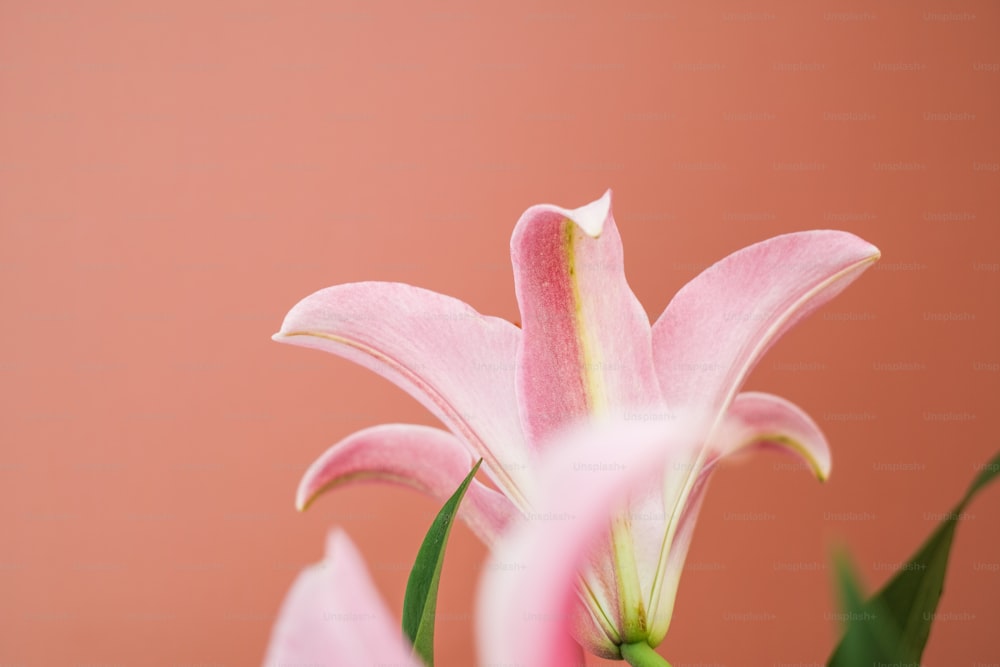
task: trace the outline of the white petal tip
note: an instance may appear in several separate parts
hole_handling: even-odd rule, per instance
[[[861,263],[873,263],[879,260],[882,254],[878,247],[864,239],[852,233],[835,230],[830,230],[849,239],[856,247],[855,253]]]
[[[328,487],[315,488],[315,486],[312,482],[311,476],[312,470],[309,470],[306,474],[296,492],[295,503],[297,511],[301,512],[305,512],[313,503]]]
[[[860,239],[866,246],[866,253],[865,253],[867,261],[872,262],[878,261],[881,257],[882,254],[880,249],[876,246],[862,239]]]
[[[576,224],[589,236],[596,238],[602,233],[604,226],[611,214],[612,192],[609,188],[599,199],[571,211],[568,216]]]

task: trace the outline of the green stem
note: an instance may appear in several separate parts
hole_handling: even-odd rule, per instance
[[[621,654],[625,660],[634,667],[671,667],[670,664],[645,642],[635,642],[637,643],[625,644],[620,645]]]

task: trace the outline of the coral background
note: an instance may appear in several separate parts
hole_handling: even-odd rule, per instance
[[[416,402],[378,377],[339,359],[270,342],[288,307],[320,286],[369,279],[404,281],[459,297],[486,313],[518,319],[506,244],[519,213],[536,202],[581,205],[613,187],[630,282],[652,318],[699,269],[744,245],[787,231],[831,227],[853,231],[883,248],[882,264],[775,346],[748,385],[783,395],[811,411],[834,447],[834,474],[824,485],[774,453],[720,470],[704,507],[663,654],[677,667],[820,665],[837,638],[828,554],[846,544],[869,587],[883,583],[949,510],[998,443],[1000,248],[1000,6],[995,2],[825,2],[408,3],[293,0],[289,2],[0,2],[0,536],[0,665],[259,665],[277,607],[299,568],[318,559],[327,527],[344,526],[369,559],[378,587],[398,614],[409,565],[435,506],[405,490],[384,486],[343,489],[299,516],[291,505],[298,476],[325,447],[358,428],[387,421],[435,422]],[[990,488],[970,507],[957,535],[945,592],[926,655],[926,665],[975,666],[1000,664],[1000,488]],[[444,574],[437,652],[444,667],[474,662],[470,609],[484,551],[464,526],[456,530]]]

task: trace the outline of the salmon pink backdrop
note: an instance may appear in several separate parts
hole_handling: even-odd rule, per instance
[[[348,488],[321,500],[303,516],[293,511],[293,489],[308,463],[334,441],[359,428],[388,421],[435,422],[416,402],[377,376],[337,358],[270,342],[285,312],[301,297],[330,284],[371,279],[408,282],[459,297],[483,312],[517,320],[507,242],[519,213],[536,202],[579,206],[613,187],[629,280],[652,318],[703,267],[746,244],[795,229],[836,228],[853,231],[881,247],[884,258],[844,294],[781,340],[751,377],[748,387],[782,394],[808,409],[826,430],[835,456],[832,480],[820,485],[790,459],[767,454],[720,471],[707,498],[663,652],[675,667],[820,665],[837,635],[828,553],[846,543],[869,587],[879,585],[911,554],[998,446],[1000,247],[1000,6],[995,2],[546,2],[22,2],[0,1],[0,383],[0,665],[259,665],[277,607],[299,568],[320,558],[326,528],[342,525],[365,552],[380,590],[398,614],[409,566],[435,506],[393,486]],[[960,528],[925,664],[970,667],[1000,663],[1000,488],[990,488],[969,508]],[[445,568],[438,629],[439,665],[472,664],[471,602],[484,551],[464,526],[456,530]]]

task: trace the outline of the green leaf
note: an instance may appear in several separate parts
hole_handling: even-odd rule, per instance
[[[896,647],[899,643],[899,630],[880,599],[874,598],[866,602],[849,556],[844,552],[834,557],[841,612],[840,618],[845,629],[844,637],[829,665],[848,665],[855,667],[866,665],[899,663],[896,657]]]
[[[829,667],[848,667],[875,662],[899,662],[919,664],[943,589],[950,550],[959,518],[975,495],[1000,475],[1000,452],[984,466],[962,499],[918,551],[876,595],[862,605],[853,576],[848,569],[838,568],[839,585],[846,615],[856,621],[849,622],[844,637],[827,663]]]
[[[456,491],[443,506],[430,527],[419,550],[408,580],[403,606],[402,621],[403,631],[412,643],[415,652],[428,667],[433,667],[434,635],[437,594],[445,550],[454,518],[468,487],[482,463],[480,459]]]

